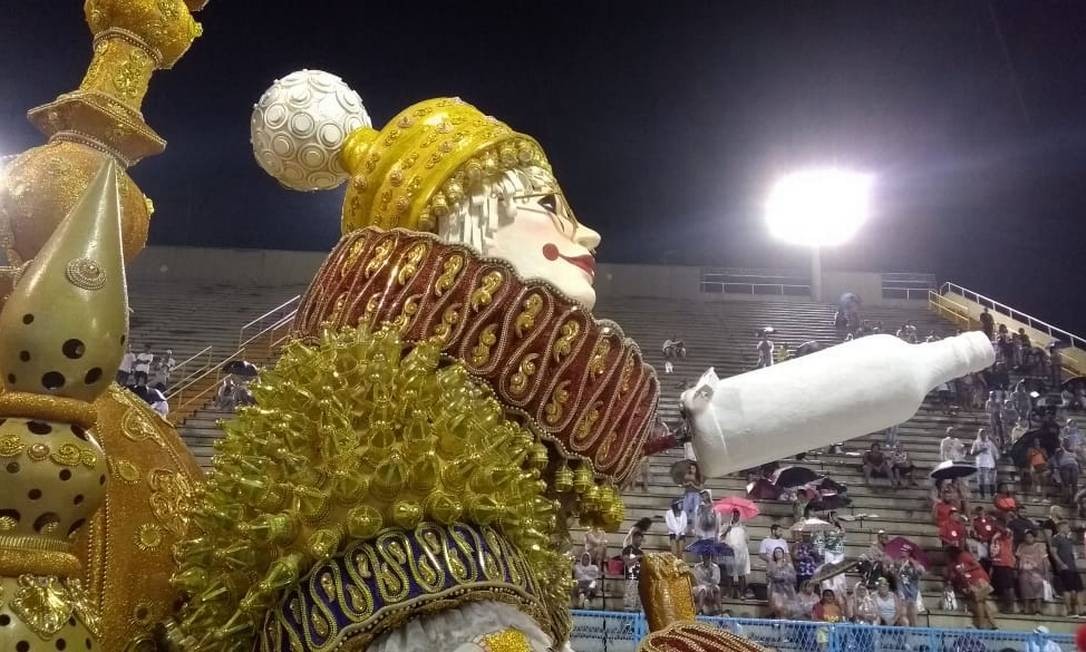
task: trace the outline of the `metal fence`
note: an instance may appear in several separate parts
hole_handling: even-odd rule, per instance
[[[756,642],[769,650],[786,650],[800,652],[1039,652],[1072,652],[1075,648],[1072,635],[990,630],[888,627],[846,623],[831,624],[818,622],[736,618],[702,617],[701,621],[725,629]],[[647,623],[643,614],[635,613],[575,610],[571,647],[578,652],[635,652],[641,638],[647,634]]]

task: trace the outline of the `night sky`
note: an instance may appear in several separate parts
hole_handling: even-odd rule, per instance
[[[1086,332],[1086,274],[1082,272],[1086,232],[1086,3],[1030,1],[682,2],[465,0],[455,3],[295,0],[213,0],[199,16],[205,34],[173,70],[156,73],[143,111],[149,123],[170,142],[166,153],[137,165],[132,174],[156,204],[151,244],[329,250],[338,235],[339,191],[304,195],[283,190],[252,161],[247,132],[251,105],[274,78],[303,67],[334,71],[360,93],[377,127],[414,100],[455,94],[541,141],[579,217],[603,233],[600,261],[805,267],[804,251],[768,240],[761,210],[768,188],[780,173],[813,165],[838,165],[876,174],[876,213],[855,241],[824,254],[827,267],[889,271],[931,271],[1082,334]],[[0,153],[13,153],[42,141],[23,116],[26,110],[78,85],[90,57],[90,41],[77,0],[5,1],[0,21]]]

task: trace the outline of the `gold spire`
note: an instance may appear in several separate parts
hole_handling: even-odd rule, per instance
[[[50,238],[23,275],[0,314],[0,374],[6,391],[48,395],[91,402],[106,389],[114,375],[123,352],[128,326],[127,294],[121,247],[121,213],[118,180],[119,170],[111,159],[107,159],[86,192]]]

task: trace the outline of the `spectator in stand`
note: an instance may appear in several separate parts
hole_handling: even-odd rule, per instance
[[[1078,427],[1073,418],[1067,418],[1061,430],[1061,440],[1068,449],[1072,451],[1081,462],[1086,459],[1086,438]]]
[[[848,333],[848,319],[847,315],[843,309],[838,309],[834,315],[833,321],[838,340],[843,340]]]
[[[1031,531],[1036,532],[1038,528],[1036,523],[1025,515],[1025,507],[1023,506],[1018,510],[1008,514],[1007,527],[1012,533],[1015,548],[1024,542],[1026,534]]]
[[[974,462],[977,468],[978,493],[982,499],[988,495],[995,497],[997,475],[996,470],[996,460],[999,452],[995,444],[989,437],[988,429],[980,428],[970,448],[970,453],[974,458]]]
[[[797,587],[808,581],[814,574],[817,568],[822,562],[822,557],[814,543],[810,532],[801,532],[799,541],[795,545],[792,557],[796,572]]]
[[[1062,356],[1060,348],[1057,341],[1054,341],[1048,345],[1049,351],[1049,385],[1050,391],[1058,391],[1062,384]]]
[[[886,553],[884,549],[889,537],[885,530],[880,529],[866,552],[861,555],[861,560],[867,562],[868,570],[864,577],[865,584],[869,587],[874,587],[879,577],[893,578],[894,573],[893,562]]]
[[[1028,448],[1026,456],[1026,468],[1027,474],[1023,474],[1023,479],[1029,478],[1032,484],[1036,496],[1039,500],[1045,498],[1046,492],[1046,478],[1048,471],[1048,460],[1046,452],[1036,439],[1034,439],[1032,445]]]
[[[997,329],[997,333],[995,339],[995,344],[998,358],[1004,365],[1011,366],[1015,364],[1015,351],[1016,347],[1014,339],[1005,324],[1000,324]]]
[[[974,515],[970,525],[970,539],[975,542],[977,549],[974,555],[986,570],[990,572],[990,543],[996,529],[996,518],[985,512],[984,507],[978,506],[974,508]]]
[[[756,346],[756,351],[758,356],[757,369],[774,365],[774,343],[768,339],[768,333],[763,330],[760,335],[759,341]]]
[[[600,574],[600,567],[592,562],[591,556],[586,551],[574,566],[573,571],[575,583],[574,594],[574,604],[581,609],[587,608],[589,602],[595,598],[598,590]]]
[[[925,569],[911,556],[907,556],[896,564],[896,576],[897,592],[903,608],[904,624],[908,626],[916,626],[918,621],[918,613],[920,609],[921,591],[920,582]]]
[[[905,624],[904,611],[897,595],[890,591],[889,584],[885,578],[880,578],[877,583],[875,594],[872,596],[878,615],[878,624],[885,626],[896,626]]]
[[[1080,465],[1075,452],[1070,449],[1068,441],[1064,441],[1057,450],[1053,460],[1053,478],[1057,479],[1060,486],[1061,498],[1066,504],[1072,504],[1078,489],[1078,480],[1080,473]]]
[[[953,513],[961,511],[963,504],[956,494],[953,487],[953,483],[948,480],[944,480],[941,484],[937,485],[938,489],[938,497],[934,502],[932,508],[932,520],[937,527],[942,527],[943,524],[950,520]]]
[[[999,610],[1004,613],[1013,613],[1015,609],[1016,576],[1015,571],[1017,564],[1014,551],[1013,533],[1000,521],[995,521],[993,528],[993,532],[989,548],[990,559],[992,563],[991,578]]]
[[[665,373],[669,374],[673,372],[673,361],[681,358],[685,360],[686,354],[686,350],[684,342],[677,335],[673,335],[664,341],[662,348],[665,360]]]
[[[683,510],[687,517],[688,523],[687,527],[689,532],[693,532],[694,526],[694,519],[698,511],[701,500],[702,480],[697,462],[690,462],[687,466],[682,482],[683,494],[682,498]]]
[[[969,552],[953,548],[947,550],[947,578],[949,583],[966,597],[971,611],[973,615],[974,625],[977,629],[996,629],[987,604],[987,600],[992,591],[991,585],[987,574],[977,561]]]
[[[792,605],[796,597],[797,576],[792,561],[788,555],[786,547],[777,546],[772,552],[766,568],[767,598],[770,610],[771,616],[777,618],[787,618]]]
[[[884,444],[887,450],[894,448],[898,442],[898,425],[892,425],[884,431]]]
[[[831,623],[839,622],[845,620],[845,614],[838,599],[832,590],[822,590],[822,595],[821,600],[812,608],[812,618],[817,621]]]
[[[1075,552],[1075,542],[1071,530],[1070,521],[1064,520],[1057,525],[1057,532],[1051,539],[1050,546],[1057,575],[1063,590],[1063,596],[1067,615],[1083,615],[1083,582],[1077,570],[1077,562]]]
[[[994,338],[995,329],[994,320],[987,307],[984,307],[979,318],[982,330],[988,338],[990,340]]]
[[[584,537],[584,552],[590,555],[592,563],[596,564],[599,568],[604,569],[607,558],[607,549],[608,547],[607,534],[599,525],[589,527],[585,532]]]
[[[145,384],[148,382],[151,365],[154,361],[155,356],[151,351],[152,347],[151,344],[145,344],[144,351],[136,355],[134,366],[134,381],[137,385],[141,379]]]
[[[961,549],[967,549],[966,540],[968,532],[968,527],[965,516],[956,507],[952,509],[949,517],[939,526],[939,536],[944,546],[954,547]]]
[[[1020,415],[1017,423],[1013,424],[1009,432],[1009,443],[1012,445],[1020,439],[1025,433],[1029,431],[1029,424],[1024,416]]]
[[[954,426],[948,426],[945,431],[945,436],[940,442],[940,462],[953,461],[955,462],[964,460],[965,456],[965,447],[963,442],[955,436],[955,430]]]
[[[1015,411],[1020,419],[1029,419],[1032,408],[1032,400],[1025,386],[1025,380],[1019,380],[1015,385],[1009,396],[1013,404]],[[1014,423],[1006,424],[1009,429]]]
[[[879,443],[875,442],[871,444],[869,451],[863,453],[862,462],[862,471],[866,481],[869,485],[873,484],[873,477],[887,477],[891,486],[897,486],[897,481],[890,458],[883,452]]]
[[[941,339],[936,333],[934,329],[930,329],[924,339],[924,343],[930,343],[935,342],[941,340]]]
[[[1012,443],[1011,432],[1010,432],[1014,425],[1018,423],[1020,416],[1013,400],[1008,393],[1008,396],[1002,403],[999,414],[999,419],[1001,430],[1001,439],[997,441],[1001,450],[1009,450]]]
[[[1020,370],[1025,368],[1027,364],[1030,352],[1032,348],[1031,340],[1023,327],[1020,327],[1015,335],[1015,362],[1016,368]]]
[[[216,406],[223,410],[232,411],[236,409],[238,402],[238,385],[233,376],[228,374],[220,384],[216,392]]]
[[[664,516],[670,542],[672,554],[682,560],[685,545],[685,540],[688,527],[688,520],[686,512],[683,509],[683,502],[680,498],[672,501],[671,508],[665,512]]]
[[[786,555],[789,553],[789,546],[787,541],[781,535],[781,528],[779,524],[773,523],[770,527],[770,535],[762,540],[759,547],[759,557],[768,564],[774,552],[777,548],[781,548]]]
[[[729,583],[732,588],[732,597],[739,599],[748,599],[754,595],[747,587],[747,579],[751,571],[748,535],[746,525],[741,521],[739,510],[733,510],[731,520],[719,538],[732,549],[733,555],[725,558],[726,576]]]
[[[694,586],[693,593],[696,607],[699,614],[713,616],[717,614],[720,606],[721,592],[720,584],[721,578],[720,569],[713,560],[713,554],[706,553],[701,556],[701,561],[693,567]]]
[[[1016,549],[1019,595],[1023,603],[1024,612],[1037,615],[1041,614],[1041,603],[1045,593],[1045,583],[1049,581],[1050,568],[1047,548],[1044,543],[1037,540],[1035,530],[1026,531],[1022,542]]]
[[[791,618],[797,620],[809,620],[813,618],[814,610],[815,605],[821,600],[815,589],[813,583],[808,582],[803,584],[793,603]]]
[[[878,609],[873,599],[867,586],[862,582],[857,582],[854,588],[852,598],[849,605],[849,616],[855,622],[863,624],[874,625],[878,623],[879,617]]]
[[[1025,647],[1025,652],[1063,652],[1059,644],[1049,638],[1050,632],[1047,626],[1043,625],[1036,626]]]
[[[116,380],[121,386],[128,386],[134,384],[134,367],[136,355],[131,350],[130,343],[126,348],[119,365]]]
[[[898,481],[898,486],[904,486],[905,480],[908,480],[911,486],[918,487],[919,483],[913,475],[916,466],[912,463],[908,453],[904,446],[903,442],[898,442],[894,448],[891,457],[894,472]]]
[[[1021,503],[1014,495],[1011,483],[1004,483],[1000,485],[1000,493],[993,498],[993,506],[1001,512],[1006,513],[1017,512],[1021,507]]]
[[[703,490],[700,494],[700,502],[695,513],[695,519],[694,534],[697,540],[709,540],[716,541],[720,531],[720,520],[719,516],[713,508],[711,494],[708,490]]]
[[[634,531],[630,544],[624,547],[621,554],[624,563],[625,575],[625,587],[623,601],[624,611],[640,611],[640,601],[638,587],[640,572],[640,563],[643,556],[642,544],[644,535],[641,531]]]

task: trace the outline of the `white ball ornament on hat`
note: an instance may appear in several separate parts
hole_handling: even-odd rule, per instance
[[[359,95],[337,76],[320,70],[301,70],[275,81],[254,105],[251,120],[251,142],[257,162],[264,170],[288,188],[304,191],[333,189],[349,177],[339,161],[339,151],[349,134],[360,127],[371,127],[371,122]]]

